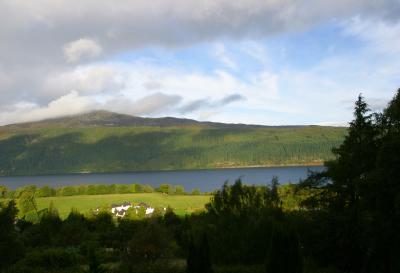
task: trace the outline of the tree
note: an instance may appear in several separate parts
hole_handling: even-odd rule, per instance
[[[362,189],[366,182],[367,173],[374,167],[377,150],[377,132],[373,123],[372,115],[368,113],[371,111],[361,95],[360,94],[355,104],[354,119],[350,124],[349,131],[342,145],[338,149],[333,149],[336,159],[326,162],[327,172],[327,177],[331,179],[330,192],[334,192],[335,200],[331,200],[329,204],[333,209],[342,209],[353,210],[353,214],[357,214],[360,198],[362,193]]]
[[[76,190],[74,186],[65,186],[67,187],[63,187],[62,190],[62,195],[65,196],[73,196],[77,194]]]
[[[154,192],[154,190],[152,186],[148,185],[143,185],[142,187],[142,191],[146,193],[150,193]]]
[[[180,195],[185,193],[185,190],[183,186],[181,185],[176,185],[175,188],[175,194],[176,194]]]
[[[207,236],[205,233],[203,233],[200,240],[196,243],[193,236],[190,237],[188,249],[187,263],[187,267],[186,272],[189,273],[211,273],[213,272],[210,255],[210,251]]]
[[[7,196],[8,190],[6,186],[0,185],[0,198],[6,198]]]
[[[378,261],[380,272],[400,272],[400,262],[398,258],[400,255],[400,236],[398,231],[400,227],[400,132],[400,88],[394,97],[380,116],[378,126],[380,133],[380,140],[374,169],[369,177],[368,191],[366,193],[364,205],[367,209],[372,220],[368,224],[368,234],[370,247],[374,250],[368,259]]]
[[[87,189],[86,194],[91,195],[96,195],[97,193],[97,189],[96,185],[88,185]]]
[[[314,245],[318,252],[315,256],[319,258],[319,262],[334,264],[340,269],[347,272],[365,272],[369,270],[373,272],[398,272],[400,268],[400,263],[397,258],[400,253],[399,247],[400,237],[397,231],[400,226],[400,201],[400,170],[400,132],[399,128],[400,120],[400,89],[382,114],[371,114],[368,106],[360,94],[355,104],[354,119],[350,124],[349,131],[342,145],[338,148],[333,150],[336,158],[325,163],[326,171],[312,174],[301,186],[316,188],[316,195],[312,196],[319,206],[312,216],[316,219],[310,228],[320,228],[314,230],[314,236],[320,236],[320,245]]]
[[[121,184],[122,185],[117,185],[117,187],[116,192],[120,194],[123,194],[130,193],[130,187],[129,185]]]
[[[270,244],[266,259],[266,273],[273,273],[277,272],[282,273],[299,273],[303,272],[303,258],[301,254],[300,245],[298,237],[295,231],[291,227],[289,223],[285,223],[285,226],[281,223],[275,223],[271,237]]]
[[[47,197],[54,196],[56,195],[56,191],[54,189],[47,185],[46,185],[42,187],[38,190],[38,197]]]
[[[169,184],[161,184],[157,189],[157,191],[165,194],[169,194],[173,192],[173,187]]]
[[[143,206],[138,207],[140,208],[134,208],[132,207],[128,209],[126,213],[126,217],[131,220],[141,220],[145,218],[146,214],[146,208]]]
[[[88,222],[84,215],[80,213],[76,210],[72,209],[68,217],[64,220],[61,228],[60,233],[61,244],[65,246],[77,246],[83,242],[89,235],[88,226]]]
[[[101,268],[101,262],[96,252],[96,248],[92,245],[89,245],[87,251],[87,257],[89,265],[89,273],[101,273],[105,271]]]
[[[274,176],[273,177],[271,181],[271,184],[270,201],[275,207],[280,206],[281,201],[279,195],[278,191],[279,183],[278,177]]]
[[[35,197],[36,189],[35,187],[27,187],[22,190],[22,191],[19,196],[18,201],[18,205],[21,210],[21,212],[25,214],[29,212],[33,211],[37,214],[38,213],[36,199]]]
[[[79,266],[80,266],[79,262],[80,258],[79,254],[75,251],[71,251],[67,249],[55,248],[44,248],[46,249],[35,248],[28,253],[23,259],[19,260],[13,268],[11,272],[81,272]]]
[[[58,212],[54,207],[53,203],[51,202],[48,208],[42,211],[41,210],[39,224],[41,239],[40,237],[41,244],[46,245],[54,245],[56,244],[58,240],[58,236],[62,225],[62,222],[59,216]]]
[[[174,272],[173,270],[168,271],[169,264],[165,262],[170,258],[171,258],[176,248],[175,243],[170,232],[163,226],[154,221],[155,222],[150,222],[144,223],[138,227],[132,238],[128,243],[123,253],[122,265],[126,270],[128,272],[138,272],[142,273],[147,272]]]
[[[270,188],[265,186],[251,186],[243,185],[239,179],[230,187],[226,182],[222,188],[215,193],[210,203],[206,205],[208,223],[213,227],[208,232],[209,235],[213,261],[217,263],[242,263],[246,264],[255,263],[259,263],[264,262],[268,244],[265,241],[260,239],[262,233],[268,240],[272,225],[275,220],[283,217],[282,209],[273,202],[273,195]]]
[[[180,221],[180,219],[174,212],[173,210],[169,205],[166,209],[164,216],[164,223],[169,227],[179,225]]]
[[[12,199],[5,207],[0,204],[0,254],[0,270],[1,272],[12,264],[16,261],[22,256],[23,252],[23,247],[21,243],[18,239],[16,231],[14,225],[18,211],[15,203]]]

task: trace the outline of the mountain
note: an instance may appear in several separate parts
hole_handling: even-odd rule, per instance
[[[177,118],[173,117],[151,118],[146,118],[111,112],[103,110],[97,110],[88,113],[73,115],[57,118],[47,119],[39,121],[13,124],[4,126],[10,128],[38,128],[61,127],[67,128],[82,127],[95,127],[99,126],[112,127],[138,127],[145,126],[168,127],[200,126],[201,127],[226,128],[253,128],[266,127],[268,126],[241,124],[233,124],[210,122],[201,122],[191,119]],[[299,127],[297,126],[284,126],[287,127]]]
[[[88,113],[73,115],[57,118],[47,119],[39,121],[14,124],[8,126],[8,127],[21,128],[35,128],[58,127],[72,128],[73,127],[85,127],[108,126],[112,127],[127,126],[181,126],[196,125],[200,123],[196,121],[188,119],[182,119],[169,117],[161,118],[145,118],[111,112],[103,110],[96,110]]]
[[[0,175],[25,175],[97,172],[115,172],[212,168],[262,166],[276,166],[322,164],[324,160],[334,158],[331,149],[340,145],[348,129],[340,127],[306,126],[265,126],[203,122],[187,119],[169,118],[143,118],[103,111],[95,111],[90,113],[34,122],[9,125],[0,127]]]

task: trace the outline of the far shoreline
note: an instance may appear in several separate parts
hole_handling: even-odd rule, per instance
[[[28,177],[51,176],[56,176],[60,175],[64,176],[73,175],[81,175],[104,174],[120,174],[139,173],[162,172],[179,172],[202,171],[208,171],[228,169],[246,169],[269,168],[275,168],[298,167],[320,167],[324,166],[323,160],[318,162],[312,162],[296,164],[277,164],[255,165],[244,165],[222,166],[218,166],[211,168],[203,168],[181,169],[170,169],[148,170],[139,170],[117,171],[113,171],[99,172],[97,171],[93,172],[89,171],[75,172],[57,173],[27,174],[4,175],[0,175],[0,178],[15,177]]]

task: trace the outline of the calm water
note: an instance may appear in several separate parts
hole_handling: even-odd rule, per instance
[[[316,167],[282,167],[260,168],[223,169],[207,170],[168,171],[133,172],[129,173],[95,174],[82,174],[60,175],[30,176],[6,177],[0,177],[0,185],[4,185],[12,189],[26,185],[34,184],[38,186],[48,185],[55,187],[70,185],[93,184],[130,184],[134,183],[141,184],[147,184],[156,187],[163,183],[168,183],[174,185],[183,185],[186,191],[190,191],[197,188],[203,191],[211,191],[220,188],[225,181],[232,183],[238,178],[242,178],[243,183],[248,184],[265,185],[269,183],[273,176],[278,176],[280,183],[283,184],[291,182],[296,183],[301,179],[306,177],[308,170],[319,171],[324,167]]]

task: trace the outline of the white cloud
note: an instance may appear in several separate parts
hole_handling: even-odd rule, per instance
[[[331,125],[344,124],[351,119],[352,109],[347,108],[350,104],[343,104],[343,98],[353,102],[359,92],[363,92],[367,99],[371,99],[374,108],[388,97],[392,96],[393,89],[381,90],[386,81],[376,72],[380,66],[391,67],[386,62],[379,64],[374,68],[368,66],[368,60],[362,56],[343,56],[324,59],[306,71],[290,68],[274,73],[266,69],[253,72],[247,76],[236,77],[228,71],[218,70],[207,73],[195,71],[188,71],[185,67],[153,64],[140,61],[131,63],[115,62],[83,65],[59,74],[54,73],[46,87],[49,93],[57,88],[59,95],[43,106],[27,100],[0,110],[0,124],[30,120],[35,120],[100,109],[142,116],[173,116],[224,122],[276,125],[283,124],[318,124]],[[77,91],[63,93],[67,88]]]
[[[268,55],[265,48],[259,43],[253,40],[251,41],[245,41],[241,43],[240,47],[241,51],[242,51],[254,59],[259,62],[264,66],[267,66],[268,62]]]
[[[140,63],[121,63],[115,62],[95,65],[80,66],[72,70],[58,74],[54,73],[47,82],[44,89],[53,95],[58,94],[52,101],[42,107],[33,101],[23,101],[28,107],[12,106],[0,113],[3,117],[0,123],[23,121],[18,116],[25,111],[24,117],[30,120],[70,114],[70,108],[73,113],[87,111],[93,109],[103,109],[136,115],[153,116],[171,115],[180,116],[187,114],[192,118],[198,118],[211,108],[215,111],[220,111],[226,107],[233,107],[234,103],[243,99],[249,107],[276,108],[274,101],[277,97],[277,76],[266,71],[253,76],[247,82],[238,79],[226,71],[218,70],[207,74],[203,73],[186,71],[183,67],[163,67]],[[148,88],[148,83],[157,79],[157,88]],[[77,90],[72,92],[65,90]],[[55,110],[59,107],[59,113]],[[66,91],[68,95],[63,95]]]
[[[235,61],[232,60],[228,55],[226,51],[225,46],[221,43],[217,43],[215,46],[215,55],[216,57],[222,64],[231,69],[236,70],[238,69],[238,66]]]
[[[79,66],[69,70],[58,73],[51,73],[46,79],[42,88],[44,94],[51,96],[63,94],[67,91],[72,90],[78,90],[82,94],[87,94],[104,93],[109,91],[116,92],[124,88],[124,84],[121,78],[123,76],[120,71],[116,70],[113,66],[97,64],[99,65],[93,65]]]
[[[355,36],[364,41],[369,45],[367,49],[377,51],[375,52],[386,54],[400,53],[400,22],[396,23],[389,23],[384,21],[378,20],[362,20],[359,16],[353,18],[349,20],[344,24],[345,29],[344,34]]]
[[[168,95],[161,93],[156,93],[141,98],[135,101],[133,101],[125,97],[119,97],[111,99],[99,107],[109,110],[117,112],[130,114],[135,115],[142,115],[146,116],[154,114],[165,113],[175,106],[180,102],[182,98],[177,95]]]
[[[207,108],[212,109],[220,108],[235,102],[242,101],[246,100],[247,99],[243,96],[239,94],[231,94],[219,100],[215,101],[211,99],[206,99],[208,98],[195,100],[187,103],[178,109],[178,112],[184,114],[195,112],[201,110],[202,112],[200,117],[204,117],[204,113],[205,111],[210,112]]]
[[[5,124],[18,122],[33,121],[40,120],[48,118],[54,118],[63,116],[76,114],[84,112],[91,110],[95,108],[95,103],[91,98],[84,96],[80,96],[78,92],[72,91],[66,95],[62,96],[46,105],[41,107],[33,103],[27,102],[22,102],[15,105],[13,110],[8,111],[0,113],[0,124]]]
[[[70,42],[63,46],[63,50],[65,58],[68,63],[75,63],[79,61],[84,58],[91,58],[99,56],[102,52],[103,51],[100,45],[95,41],[91,39],[86,38],[82,38],[75,41]]]

